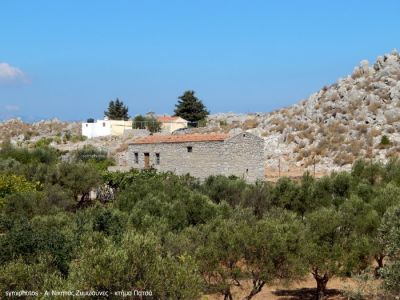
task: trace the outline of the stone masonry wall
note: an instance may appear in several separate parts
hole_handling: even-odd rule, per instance
[[[264,140],[252,134],[245,132],[243,132],[225,141],[225,163],[225,175],[235,175],[239,177],[242,177],[249,181],[255,181],[258,179],[264,179],[265,166],[264,147]]]
[[[150,166],[160,171],[171,171],[180,175],[189,174],[198,178],[203,179],[211,175],[235,175],[244,178],[249,181],[253,181],[264,178],[264,159],[263,150],[264,144],[263,140],[249,133],[242,133],[225,141],[199,142],[172,143],[138,144],[130,144],[128,151],[128,160],[130,167],[144,169],[144,153],[149,153],[150,157]],[[160,164],[156,165],[156,153],[160,153]],[[134,152],[137,152],[139,157],[138,164],[135,164]],[[192,147],[192,152],[188,152],[188,147]]]

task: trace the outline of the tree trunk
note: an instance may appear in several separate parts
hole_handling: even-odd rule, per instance
[[[230,289],[226,290],[224,292],[224,300],[233,300],[233,299]]]
[[[383,262],[383,261],[385,257],[385,255],[381,254],[375,256],[375,259],[378,265],[375,269],[374,272],[375,277],[378,278],[380,277],[379,270],[384,267]]]
[[[325,299],[325,295],[327,283],[329,280],[329,278],[327,274],[326,273],[322,276],[317,273],[313,273],[313,275],[317,283],[316,299],[319,300],[323,300]]]
[[[261,280],[253,280],[253,287],[249,295],[244,298],[244,300],[249,300],[253,298],[254,296],[260,292],[265,284],[265,281]]]

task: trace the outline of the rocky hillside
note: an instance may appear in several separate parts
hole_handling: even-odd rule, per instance
[[[265,138],[268,163],[272,169],[278,167],[279,161],[284,168],[305,168],[316,164],[316,169],[322,171],[327,170],[348,168],[355,159],[360,157],[385,160],[390,157],[398,155],[400,148],[400,54],[395,50],[390,54],[378,57],[375,63],[371,65],[365,59],[354,70],[352,74],[339,80],[330,86],[326,86],[306,99],[294,105],[266,114],[250,114],[246,115],[222,114],[211,116],[209,124],[220,130],[230,131],[245,130],[251,131]]]
[[[81,122],[67,122],[56,119],[50,120],[44,120],[33,123],[26,123],[19,119],[11,119],[0,123],[0,146],[3,141],[8,140],[14,145],[26,147],[33,147],[38,143],[42,142],[65,152],[72,151],[83,147],[87,145],[91,145],[99,149],[104,150],[114,157],[118,165],[126,165],[126,156],[127,144],[135,137],[130,134],[118,137],[100,137],[92,139],[87,139],[81,135]]]
[[[203,128],[189,130],[181,133],[220,131],[235,133],[245,130],[263,137],[265,141],[267,168],[267,176],[274,176],[280,169],[280,175],[300,175],[306,169],[322,174],[335,169],[348,169],[353,161],[360,157],[384,161],[391,157],[397,156],[400,150],[400,55],[396,50],[378,58],[373,65],[364,60],[354,70],[352,74],[313,94],[309,98],[291,106],[269,113],[242,114],[222,113],[209,116],[208,125]],[[43,138],[52,138],[52,144],[62,150],[71,150],[87,144],[91,144],[107,150],[117,158],[117,162],[122,165],[125,163],[125,154],[128,142],[135,137],[130,136],[101,138],[84,141],[80,136],[80,124],[63,122],[58,120],[42,121],[30,125],[15,119],[0,123],[0,140],[9,137],[17,144],[32,144]]]
[[[24,144],[30,142],[36,142],[43,138],[53,137],[55,141],[62,143],[70,141],[72,139],[80,139],[81,124],[77,122],[65,122],[57,119],[49,120],[44,120],[30,124],[24,122],[20,119],[16,119],[11,119],[0,123],[0,144],[3,140],[10,139],[13,144]]]

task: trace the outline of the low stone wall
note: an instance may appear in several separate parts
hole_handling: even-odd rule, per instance
[[[147,136],[151,133],[146,129],[125,129],[123,133],[123,137],[140,137]]]

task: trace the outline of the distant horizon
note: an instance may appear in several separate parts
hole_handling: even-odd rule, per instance
[[[90,118],[101,118],[110,101],[119,98],[128,106],[131,115],[154,111],[160,114],[173,114],[174,105],[185,90],[194,90],[212,114],[228,112],[241,113],[255,112],[266,113],[297,103],[322,88],[349,74],[365,58],[372,64],[377,57],[400,47],[399,41],[394,39],[400,27],[400,20],[397,16],[400,6],[399,1],[383,0],[377,6],[376,1],[351,2],[340,0],[333,3],[322,3],[316,0],[308,0],[293,3],[256,0],[248,4],[240,1],[218,2],[207,0],[200,2],[165,1],[155,0],[145,2],[121,0],[111,3],[107,1],[58,1],[40,0],[36,2],[6,0],[2,5],[3,16],[0,20],[0,33],[2,40],[0,51],[0,120],[16,117],[32,121],[56,118],[67,121],[81,121]]]

